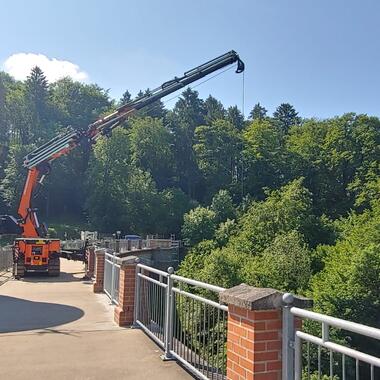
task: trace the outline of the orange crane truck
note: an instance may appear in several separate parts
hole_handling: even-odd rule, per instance
[[[237,62],[236,74],[244,71],[244,64],[235,51],[231,51],[186,72],[182,75],[164,83],[159,87],[151,91],[147,94],[123,105],[107,116],[100,118],[83,130],[77,130],[70,128],[27,155],[24,160],[24,166],[27,170],[27,175],[18,210],[18,218],[8,215],[0,216],[0,234],[15,234],[21,236],[15,239],[13,247],[14,273],[16,278],[23,277],[25,273],[30,271],[39,272],[47,272],[49,276],[60,276],[60,257],[61,251],[60,240],[47,237],[47,229],[45,225],[40,223],[37,216],[37,209],[32,207],[32,200],[37,192],[37,188],[41,185],[44,179],[51,172],[51,163],[56,159],[71,152],[75,148],[80,145],[91,146],[102,136],[109,137],[114,129],[137,111],[174,92],[214,72]]]

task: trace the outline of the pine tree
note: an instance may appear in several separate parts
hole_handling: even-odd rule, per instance
[[[204,103],[206,112],[205,120],[208,125],[212,123],[214,121],[220,119],[224,119],[226,115],[226,112],[224,108],[222,103],[212,96],[210,94],[209,96],[205,101]]]
[[[121,106],[122,105],[125,104],[131,101],[131,94],[127,89],[123,94],[119,102]]]
[[[281,105],[277,107],[276,111],[273,113],[273,117],[275,120],[279,128],[285,133],[287,133],[290,127],[294,125],[296,125],[300,123],[300,117],[298,117],[298,113],[292,105],[288,103],[282,103]]]
[[[49,134],[48,126],[49,112],[48,100],[49,92],[49,86],[46,77],[41,69],[36,65],[32,70],[25,83],[26,95],[26,99],[32,115],[32,122],[31,131],[37,140],[45,140]]]
[[[234,106],[230,106],[227,110],[227,119],[236,129],[241,130],[244,128],[244,117],[242,113],[238,108],[236,105]]]
[[[162,118],[165,116],[167,111],[166,111],[163,103],[160,99],[149,105],[147,106],[137,112],[137,116],[143,117]],[[141,89],[137,95],[137,98],[139,98],[150,95],[151,93],[150,89],[146,89],[144,93]]]
[[[259,119],[260,120],[264,119],[265,118],[267,113],[267,109],[264,108],[266,107],[261,106],[260,103],[257,103],[251,111],[249,115],[249,118],[253,120]]]

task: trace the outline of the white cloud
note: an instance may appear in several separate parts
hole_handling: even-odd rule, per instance
[[[35,66],[39,66],[46,76],[47,80],[50,82],[54,82],[64,77],[70,77],[75,80],[84,81],[88,79],[88,74],[79,68],[79,66],[69,61],[56,59],[57,58],[50,58],[42,54],[26,53],[17,53],[8,57],[3,64],[3,69],[17,80],[24,80],[30,73],[31,69]]]

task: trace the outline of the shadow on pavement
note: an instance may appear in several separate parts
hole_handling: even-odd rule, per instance
[[[0,296],[0,333],[6,333],[24,331],[38,329],[44,329],[68,323],[79,319],[84,315],[84,311],[76,307],[66,305],[41,302],[35,302],[23,299],[7,296]]]
[[[24,275],[26,276],[22,278],[21,281],[28,282],[34,282],[32,283],[41,282],[48,282],[52,283],[61,282],[77,282],[84,281],[84,278],[85,272],[79,272],[75,273],[69,272],[62,272],[61,270],[60,276],[56,277],[49,277],[47,273],[29,272]]]

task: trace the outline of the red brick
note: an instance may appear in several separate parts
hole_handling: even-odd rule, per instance
[[[280,372],[266,372],[268,373],[263,373],[255,374],[254,380],[280,380]]]
[[[235,325],[230,325],[232,328],[232,332],[235,334],[239,335],[239,336],[244,338],[247,337],[247,330],[243,327]]]
[[[239,365],[237,364],[233,364],[233,371],[235,372],[244,378],[245,378],[246,372],[246,370]]]
[[[240,356],[241,357],[246,358],[247,356],[247,351],[246,349],[241,347],[240,345],[236,344],[234,344],[233,347],[233,352],[234,352]]]
[[[280,341],[270,341],[266,343],[267,347],[268,352],[269,351],[274,350],[280,350],[282,347],[282,342]]]
[[[267,371],[276,370],[281,370],[282,368],[282,362],[280,361],[276,361],[272,362],[268,362],[266,363],[266,367]]]
[[[255,373],[261,372],[265,372],[266,370],[266,363],[264,362],[253,362],[253,368]]]
[[[251,319],[256,320],[274,320],[276,319],[281,320],[279,311],[275,310],[267,310],[265,311],[251,311],[248,313],[248,317]],[[251,318],[249,317],[252,316]]]
[[[258,342],[254,341],[253,344],[253,348],[255,352],[261,352],[266,351],[267,347],[266,348],[266,343],[264,342]]]
[[[257,322],[246,319],[242,319],[241,322],[242,326],[251,330],[264,330],[266,329],[266,325],[264,321],[260,322]]]
[[[245,309],[238,307],[234,306],[230,306],[229,309],[229,313],[237,315],[242,317],[247,318],[247,313],[249,312]]]
[[[253,362],[245,359],[244,358],[240,358],[239,365],[240,363],[240,366],[247,370],[252,370],[253,364]]]
[[[235,334],[230,331],[228,331],[227,334],[227,340],[232,342],[235,343],[240,343],[240,338],[239,336]]]
[[[278,320],[274,320],[272,321],[267,321],[266,324],[266,329],[269,330],[278,330],[282,328],[282,321]]]
[[[253,341],[245,339],[246,338],[241,338],[241,343],[242,347],[246,348],[250,350],[253,350]]]
[[[267,331],[264,332],[259,332],[255,333],[255,340],[258,341],[259,341],[278,340],[279,336],[279,333],[276,331],[265,332]]]
[[[227,376],[228,380],[240,380],[240,376],[231,369],[228,369],[227,372]]]
[[[278,360],[279,356],[279,355],[278,351],[268,351],[266,352],[254,353],[254,361],[257,362],[261,362],[273,360]]]
[[[238,355],[233,352],[229,352],[228,355],[228,359],[233,363],[237,364],[239,363],[239,359],[240,359]]]
[[[230,313],[228,317],[229,321],[233,322],[234,323],[240,325],[241,319],[241,317],[235,314],[231,313]]]

